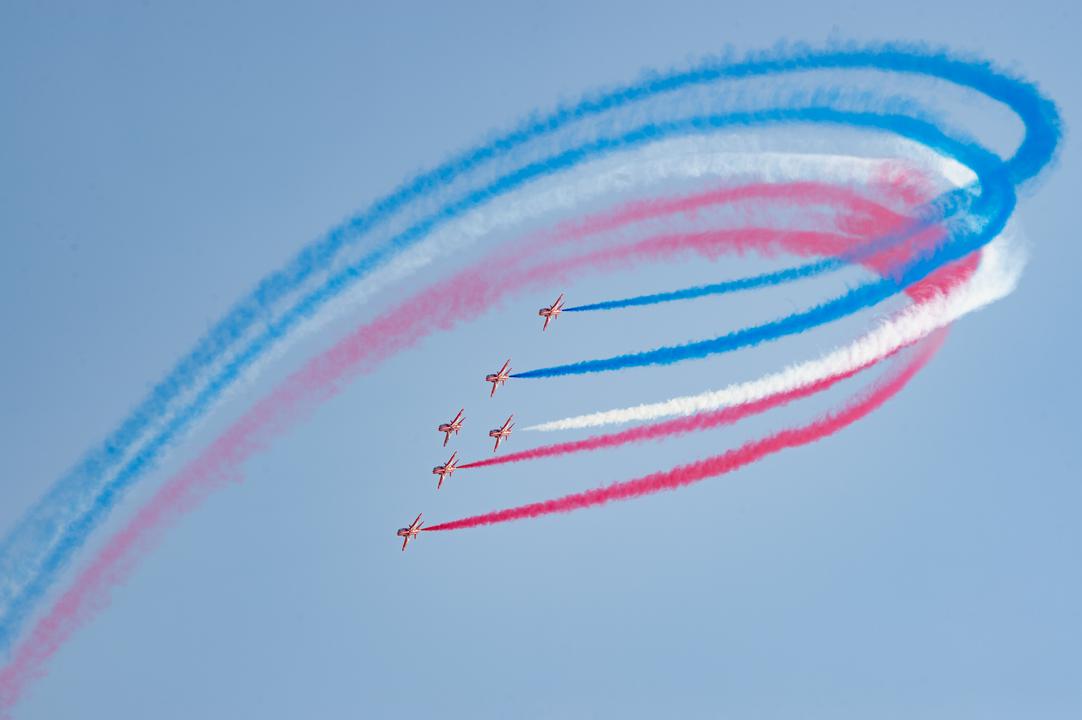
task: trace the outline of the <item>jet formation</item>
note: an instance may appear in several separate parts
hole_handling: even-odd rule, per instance
[[[443,446],[446,447],[452,435],[458,436],[464,424],[465,415],[462,407],[451,421],[439,424],[436,431],[444,434]],[[431,473],[438,476],[437,491],[441,488],[444,480],[450,478],[458,467],[457,451],[455,450],[446,462],[433,468]],[[489,396],[493,397],[497,388],[505,384],[510,377],[511,368],[509,358],[498,371],[485,375],[485,382],[493,384]],[[544,319],[543,332],[547,330],[549,323],[557,317],[564,310],[564,294],[562,293],[551,305],[540,309],[537,314]],[[396,535],[403,538],[402,550],[405,551],[411,539],[418,537],[423,528],[422,515],[418,514],[417,518],[408,526],[397,530]],[[513,413],[500,427],[490,430],[488,435],[495,440],[493,452],[498,452],[501,443],[511,435],[514,426]]]

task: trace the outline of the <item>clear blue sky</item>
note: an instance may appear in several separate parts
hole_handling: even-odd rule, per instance
[[[473,436],[459,444],[466,456],[484,451],[483,432],[514,410],[526,421],[551,419],[588,389],[611,405],[631,383],[647,399],[715,386],[751,366],[699,364],[685,373],[536,386],[489,402],[479,378],[512,351],[527,356],[599,341],[599,327],[622,340],[640,325],[563,317],[545,344],[517,306],[407,354],[385,371],[359,381],[246,467],[246,481],[217,495],[173,529],[101,616],[67,645],[19,709],[18,718],[373,717],[438,714],[444,718],[715,718],[1074,718],[1082,716],[1082,491],[1076,450],[1080,421],[1077,207],[1078,34],[1082,13],[1071,3],[779,3],[746,3],[513,3],[396,4],[383,10],[324,2],[316,10],[268,10],[265,4],[115,3],[108,9],[9,2],[0,11],[0,306],[5,337],[0,360],[0,528],[7,529],[73,461],[112,427],[233,300],[329,226],[410,175],[532,110],[730,45],[740,50],[772,46],[777,40],[924,40],[983,55],[1040,83],[1061,108],[1068,129],[1059,165],[1019,208],[1032,256],[1017,293],[960,324],[932,365],[886,408],[837,437],[688,490],[574,515],[469,532],[425,537],[403,557],[390,533],[421,510],[436,521],[623,478],[715,452],[769,424],[620,453],[458,477],[435,497],[428,468],[444,458],[432,426],[465,403]],[[181,447],[109,523],[110,530],[241,408],[345,324],[296,348]],[[719,302],[673,321],[672,337],[703,337],[701,312],[731,312]],[[623,277],[589,298],[636,285]]]

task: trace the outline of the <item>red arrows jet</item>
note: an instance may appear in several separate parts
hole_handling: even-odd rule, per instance
[[[485,381],[493,384],[492,390],[489,397],[493,396],[497,387],[504,384],[509,379],[510,367],[510,359],[508,359],[497,373],[485,375]]]
[[[445,448],[452,433],[458,435],[464,421],[464,408],[460,410],[453,420],[448,423],[443,423],[438,426],[438,431],[446,434],[443,445]]]
[[[450,477],[457,468],[456,460],[457,454],[456,450],[444,465],[439,465],[433,468],[432,473],[439,476],[437,490],[440,489],[445,478]]]
[[[512,422],[513,416],[512,414],[500,428],[496,428],[489,431],[489,436],[495,439],[494,453],[497,451],[501,441],[505,439],[511,434],[514,423]]]
[[[396,535],[403,538],[402,551],[405,551],[410,540],[418,536],[423,524],[421,520],[422,514],[419,514],[415,520],[407,527],[398,529]]]
[[[542,308],[538,311],[538,315],[545,318],[543,327],[543,331],[547,330],[548,323],[557,317],[563,309],[564,299],[564,295],[562,292],[555,302],[551,306]]]

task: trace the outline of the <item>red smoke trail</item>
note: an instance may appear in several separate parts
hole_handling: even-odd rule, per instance
[[[630,267],[644,259],[668,258],[684,252],[693,252],[711,260],[730,253],[742,254],[752,250],[766,256],[782,251],[801,257],[829,255],[857,245],[853,238],[834,232],[748,227],[747,228],[712,230],[656,235],[630,244],[605,247],[584,255],[571,256],[552,261],[521,273],[506,275],[506,282],[516,284],[533,281],[535,276],[543,276],[547,282],[558,282],[571,278],[570,272],[583,267],[594,269],[622,266]],[[881,227],[878,234],[882,236],[892,231],[892,227]],[[873,260],[865,260],[864,264],[875,270]],[[504,283],[494,286],[494,290],[500,289]]]
[[[784,209],[795,207],[828,207],[838,213],[833,228],[856,239],[883,236],[903,226],[910,218],[888,208],[885,203],[894,202],[908,209],[926,201],[930,193],[921,194],[918,189],[928,185],[925,178],[895,163],[888,163],[881,170],[882,178],[875,184],[877,200],[869,199],[852,189],[811,181],[787,183],[759,183],[737,187],[725,186],[690,195],[633,201],[615,209],[559,224],[553,229],[536,232],[496,252],[490,258],[490,263],[511,270],[544,251],[573,242],[581,248],[587,238],[643,222],[679,214],[694,216],[702,209],[739,203],[757,201],[745,214],[750,218],[752,208],[769,213],[770,203],[777,203]],[[852,248],[852,243],[840,234],[833,243],[793,251],[801,255],[838,254]]]
[[[580,440],[548,445],[484,460],[458,465],[459,469],[478,468],[557,456],[579,452],[610,448],[634,442],[656,439],[732,424],[742,419],[818,393],[877,364],[880,359],[842,373],[828,377],[806,386],[753,401],[719,410],[641,426],[625,431],[600,435]]]
[[[901,390],[938,350],[946,334],[944,329],[922,342],[915,357],[890,377],[872,386],[868,392],[836,412],[830,413],[807,425],[782,431],[763,439],[751,442],[724,454],[633,480],[616,483],[608,486],[551,500],[510,508],[427,527],[423,531],[442,531],[462,529],[574,511],[619,500],[625,500],[677,488],[730,472],[782,450],[808,444],[829,436],[869,414]]]

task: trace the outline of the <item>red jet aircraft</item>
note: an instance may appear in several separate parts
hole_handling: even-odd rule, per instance
[[[440,465],[433,468],[432,473],[438,475],[439,479],[437,489],[440,489],[445,478],[450,477],[457,468],[456,462],[457,450],[444,465]]]
[[[551,306],[542,308],[538,311],[538,315],[545,318],[543,327],[543,331],[547,330],[548,323],[557,317],[563,309],[564,294],[562,292],[555,302]]]
[[[497,387],[504,384],[509,378],[510,366],[509,367],[510,359],[508,359],[497,373],[486,375],[485,380],[493,385],[490,397],[494,396],[495,391]]]
[[[443,423],[438,426],[438,431],[445,434],[444,446],[445,448],[452,433],[458,435],[464,421],[464,408],[460,410],[453,420],[448,423]]]
[[[513,416],[512,414],[500,428],[496,428],[489,431],[489,436],[495,439],[494,453],[497,451],[501,441],[505,439],[511,434],[514,423],[512,422]]]
[[[420,513],[409,527],[401,528],[397,530],[396,535],[400,537],[404,538],[402,547],[402,551],[405,551],[410,540],[418,536],[423,524],[421,520],[422,515]]]

